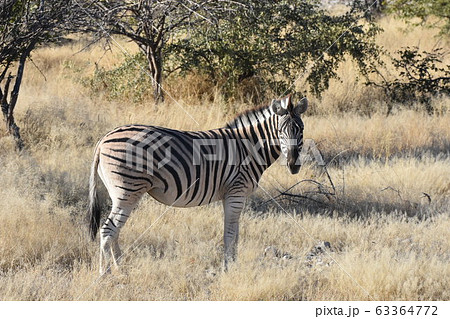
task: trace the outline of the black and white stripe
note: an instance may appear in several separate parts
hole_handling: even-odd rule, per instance
[[[175,130],[161,127],[140,125],[130,125],[117,128],[101,139],[97,145],[90,176],[90,205],[89,212],[91,236],[94,240],[100,224],[100,210],[96,194],[99,175],[112,199],[111,213],[101,227],[101,243],[100,272],[109,271],[111,258],[116,265],[121,255],[118,243],[119,232],[142,196],[147,193],[160,202],[177,207],[192,207],[222,200],[225,214],[224,242],[225,246],[225,266],[235,258],[240,216],[246,197],[255,190],[263,173],[282,153],[286,156],[289,169],[294,174],[301,168],[298,159],[303,141],[303,124],[299,116],[307,109],[307,102],[304,98],[296,107],[292,104],[290,96],[277,100],[273,100],[271,105],[245,112],[237,117],[225,127],[213,130],[192,132]]]

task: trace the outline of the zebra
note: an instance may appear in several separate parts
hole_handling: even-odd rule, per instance
[[[304,98],[294,106],[290,95],[279,99],[275,99],[268,105],[250,110],[239,115],[224,127],[206,131],[181,131],[163,127],[139,125],[130,125],[118,127],[107,134],[96,144],[89,182],[89,202],[88,217],[90,238],[95,241],[96,234],[100,228],[100,275],[110,271],[112,261],[117,267],[121,256],[118,240],[120,231],[143,195],[147,193],[161,203],[175,207],[194,207],[221,200],[223,204],[224,216],[224,251],[223,268],[227,271],[229,263],[236,260],[239,231],[239,219],[246,199],[257,187],[263,172],[283,154],[290,172],[294,174],[298,173],[301,165],[299,155],[303,145],[303,133],[304,125],[300,116],[308,108],[308,100]],[[102,180],[112,201],[111,213],[100,227],[101,206],[97,195],[98,177]]]

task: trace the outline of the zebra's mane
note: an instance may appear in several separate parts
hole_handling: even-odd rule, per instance
[[[254,124],[258,122],[258,121],[262,121],[270,117],[273,113],[268,105],[263,105],[253,109],[247,110],[239,114],[232,120],[226,124],[225,128],[236,128],[249,126]]]

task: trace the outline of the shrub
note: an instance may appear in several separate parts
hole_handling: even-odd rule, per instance
[[[256,83],[262,88],[257,91],[283,94],[293,90],[297,80],[305,78],[311,92],[318,95],[328,88],[329,80],[338,76],[336,71],[340,63],[348,56],[357,62],[360,69],[366,69],[370,59],[378,56],[379,49],[374,42],[374,37],[381,29],[370,23],[365,25],[359,20],[359,16],[349,13],[338,16],[330,15],[320,7],[320,1],[255,1],[248,1],[249,10],[242,10],[236,13],[235,19],[225,19],[216,25],[201,26],[193,29],[191,33],[174,40],[170,48],[170,59],[175,68],[179,68],[182,74],[186,74],[194,70],[207,75],[213,83],[220,84],[226,97],[232,97],[238,86],[249,79],[257,79]]]
[[[118,99],[121,100],[131,100],[134,102],[140,102],[147,96],[152,94],[151,78],[146,69],[142,67],[146,62],[144,55],[141,53],[137,53],[137,54],[126,56],[122,63],[110,70],[97,66],[92,77],[86,77],[81,81],[86,87],[90,89],[93,94],[97,94],[100,92],[104,92],[108,100]]]
[[[450,65],[442,66],[442,60],[445,54],[441,48],[435,49],[430,52],[425,51],[419,52],[418,47],[406,47],[396,51],[397,57],[390,57],[397,75],[392,79],[388,79],[379,68],[373,67],[371,73],[378,75],[376,80],[368,80],[366,84],[381,87],[391,102],[388,106],[388,115],[392,109],[392,102],[405,103],[417,102],[422,103],[429,114],[433,112],[431,101],[432,97],[440,95],[450,95]]]

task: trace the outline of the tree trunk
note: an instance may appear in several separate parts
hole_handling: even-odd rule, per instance
[[[0,89],[1,110],[5,121],[7,131],[12,135],[16,143],[16,147],[20,152],[23,148],[24,144],[23,140],[20,134],[20,129],[17,125],[15,121],[14,115],[14,111],[18,98],[20,88],[22,80],[26,60],[34,47],[36,42],[32,41],[25,50],[21,54],[19,62],[15,79],[14,86],[11,92],[9,102],[8,97],[9,89],[11,81],[14,77],[9,72],[3,91]],[[4,80],[9,64],[5,68],[0,77],[0,83]]]
[[[148,62],[148,65],[150,72],[154,94],[154,99],[156,103],[164,102],[164,93],[161,86],[162,82],[162,58],[160,50],[155,50],[148,46],[145,51],[146,58]]]
[[[24,148],[24,144],[20,134],[20,129],[15,122],[14,113],[14,108],[11,108],[11,103],[8,103],[7,98],[7,94],[9,90],[10,83],[13,77],[9,73],[4,89],[4,95],[2,92],[1,106],[3,117],[5,121],[7,132],[12,135],[14,139],[16,144],[16,148],[20,151]],[[17,83],[17,78],[16,81]]]

